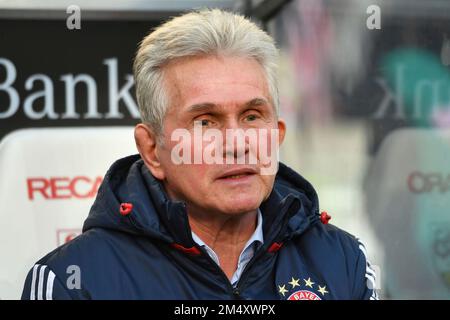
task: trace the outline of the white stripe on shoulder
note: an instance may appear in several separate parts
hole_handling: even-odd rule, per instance
[[[367,254],[365,246],[364,247],[361,243],[359,246],[359,248],[363,253],[366,259],[367,259]]]
[[[42,266],[39,272],[38,292],[37,299],[38,300],[43,300],[43,292],[44,282],[45,270],[47,266],[45,265],[43,266]]]
[[[39,264],[35,264],[33,268],[31,284],[30,295],[30,300],[35,300],[35,293],[36,283],[37,275],[37,271],[40,266]]]
[[[376,284],[375,280],[375,276],[370,275],[366,273],[365,278],[366,276],[367,281],[370,281],[372,288],[375,288]]]
[[[374,269],[368,264],[366,267],[366,273],[371,275],[376,276],[376,273]]]
[[[376,271],[372,266],[369,260],[368,259],[366,248],[359,238],[357,238],[357,241],[359,245],[359,248],[362,252],[366,261],[366,265],[365,276],[366,280],[371,283],[372,289],[371,287],[372,293],[370,299],[371,300],[379,300],[379,298],[376,286],[377,282],[376,283],[377,276]]]
[[[380,299],[378,294],[377,290],[373,290],[372,293],[371,298],[370,296],[370,300],[378,300]]]
[[[47,281],[46,294],[46,300],[52,300],[53,289],[53,285],[55,277],[55,273],[54,275],[53,271],[49,270],[49,273]]]

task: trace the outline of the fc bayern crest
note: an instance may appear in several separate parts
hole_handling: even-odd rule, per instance
[[[321,299],[318,295],[311,291],[307,290],[298,290],[289,296],[287,300],[321,300]]]
[[[287,298],[287,300],[322,300],[322,298],[329,294],[329,292],[326,285],[319,285],[310,278],[312,277],[304,278],[299,278],[291,277],[291,281],[278,285],[278,291],[282,297]]]

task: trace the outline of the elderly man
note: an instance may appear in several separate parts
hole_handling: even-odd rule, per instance
[[[326,213],[320,214],[316,192],[304,178],[276,160],[277,148],[284,138],[285,124],[278,116],[278,98],[276,78],[277,50],[271,37],[244,17],[219,10],[203,10],[182,15],[167,22],[148,35],[141,44],[134,63],[135,88],[143,122],[135,127],[135,138],[139,154],[118,160],[109,170],[83,228],[83,234],[52,252],[36,263],[27,276],[22,299],[292,299],[373,299],[378,296],[373,288],[374,275],[366,258],[364,247],[356,238],[327,223],[329,218]]]

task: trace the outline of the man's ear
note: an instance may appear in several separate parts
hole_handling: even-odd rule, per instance
[[[285,137],[286,129],[286,125],[284,120],[282,119],[278,119],[278,123],[279,141],[279,145],[280,147],[283,142]]]
[[[136,125],[134,132],[135,139],[137,148],[145,164],[151,172],[156,179],[163,180],[165,177],[164,171],[163,169],[158,155],[158,151],[157,136],[151,128],[145,124],[141,123]]]

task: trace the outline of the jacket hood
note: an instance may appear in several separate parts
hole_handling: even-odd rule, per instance
[[[174,201],[169,199],[162,185],[150,172],[138,154],[117,160],[107,172],[98,192],[97,197],[83,226],[83,232],[96,228],[110,229],[135,235],[154,238],[167,243],[176,243],[188,248],[194,246],[188,221],[185,203],[180,201]],[[319,206],[317,194],[311,184],[296,172],[280,162],[273,189],[268,198],[261,204],[260,209],[263,215],[263,231],[265,241],[284,241],[300,234],[313,224],[319,221]],[[132,209],[129,214],[123,215],[120,210],[122,203],[132,204]]]

